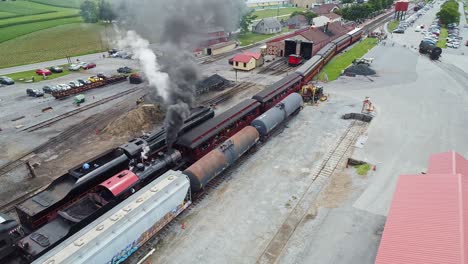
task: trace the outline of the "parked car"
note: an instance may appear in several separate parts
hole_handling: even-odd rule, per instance
[[[79,71],[81,67],[80,65],[76,64],[71,64],[68,69],[71,71]]]
[[[49,94],[51,94],[54,90],[52,86],[44,86],[42,89],[44,93]]]
[[[82,86],[84,85],[77,81],[70,81],[68,85],[72,88],[77,88]]]
[[[40,97],[44,96],[44,93],[42,91],[35,89],[28,88],[26,91],[27,95],[33,97]]]
[[[104,80],[103,79],[96,76],[92,76],[88,78],[89,81],[93,83],[96,82]]]
[[[62,91],[66,91],[71,89],[71,87],[69,85],[65,84],[60,84],[56,86],[58,87],[58,89]]]
[[[118,50],[114,48],[110,50],[109,49],[108,53],[110,56],[118,52]]]
[[[129,67],[125,66],[126,67],[122,67],[118,69],[117,70],[118,73],[122,73],[127,74],[132,73],[132,71],[134,70]]]
[[[85,65],[89,63],[86,62],[78,62],[77,64],[81,67],[85,66]]]
[[[50,70],[46,69],[38,69],[37,71],[36,69],[36,74],[39,75],[44,75],[48,76],[52,74],[52,72]]]
[[[393,33],[403,34],[404,33],[404,29],[398,28],[394,30]]]
[[[7,85],[13,85],[15,83],[13,79],[9,77],[5,76],[0,76],[0,84]]]
[[[87,63],[81,67],[86,70],[88,69],[95,68],[96,66],[96,64],[94,63]]]
[[[465,43],[465,46],[468,46],[468,39]]]
[[[78,79],[77,81],[83,85],[89,84],[92,83],[88,80]]]
[[[50,67],[49,70],[54,73],[61,73],[63,72],[63,68],[58,66],[52,66],[54,67]]]
[[[108,78],[105,74],[101,73],[99,73],[96,75],[99,79],[100,77],[103,81],[104,80]]]

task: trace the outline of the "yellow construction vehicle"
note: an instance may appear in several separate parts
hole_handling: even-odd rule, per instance
[[[301,95],[303,98],[304,102],[307,102],[312,101],[312,103],[314,103],[320,100],[321,101],[325,101],[329,98],[327,96],[323,94],[323,87],[321,86],[311,84],[307,84],[302,87],[301,91]]]

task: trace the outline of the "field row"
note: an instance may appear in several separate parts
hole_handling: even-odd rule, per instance
[[[62,7],[75,8],[79,8],[82,2],[84,2],[84,0],[29,0],[32,2],[44,4],[53,6]]]
[[[82,23],[82,17],[71,17],[73,18],[68,18],[51,20],[27,24],[12,26],[0,29],[0,43],[34,32],[41,30],[58,26],[63,25],[74,23]]]
[[[64,58],[68,56],[74,56],[99,52],[107,49],[108,47],[106,35],[101,33],[105,32],[103,24],[92,24],[74,23],[70,24],[46,29],[15,38],[6,42],[0,43],[0,68],[4,68],[33,63]]]
[[[44,21],[77,16],[79,16],[79,9],[65,8],[47,5],[32,2],[22,1],[3,2],[3,0],[0,4],[0,28],[3,28],[17,25],[33,23]],[[0,31],[1,36],[3,32]]]

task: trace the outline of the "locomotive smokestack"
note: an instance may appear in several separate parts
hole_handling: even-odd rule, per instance
[[[199,79],[198,64],[195,60],[192,52],[195,48],[202,47],[212,43],[207,43],[207,34],[209,29],[218,28],[228,32],[237,30],[242,15],[247,9],[244,0],[142,0],[130,7],[125,0],[117,0],[112,3],[118,10],[120,27],[133,30],[139,34],[132,34],[133,37],[140,35],[157,40],[164,56],[156,57],[152,51],[144,50],[145,56],[136,56],[142,65],[143,70],[151,85],[156,88],[156,92],[163,98],[167,108],[165,124],[167,145],[169,150],[176,139],[185,118],[189,116],[191,107],[194,101],[195,84]],[[128,45],[132,47],[132,51],[136,54],[134,46]],[[163,81],[166,76],[168,81]]]

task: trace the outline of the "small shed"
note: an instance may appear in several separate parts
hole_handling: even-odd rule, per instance
[[[237,45],[235,41],[230,41],[226,42],[223,42],[209,46],[207,49],[206,54],[209,55],[215,55],[227,52],[232,50],[236,48]]]
[[[271,18],[265,18],[261,20],[253,26],[252,31],[256,33],[265,34],[273,34],[281,32],[282,28],[282,26],[280,22],[274,17],[269,17]]]
[[[233,60],[233,68],[236,69],[240,70],[249,71],[254,69],[257,67],[261,66],[263,63],[263,57],[261,53],[249,52],[244,52],[246,53],[237,54],[237,55],[233,57],[232,62]]]

